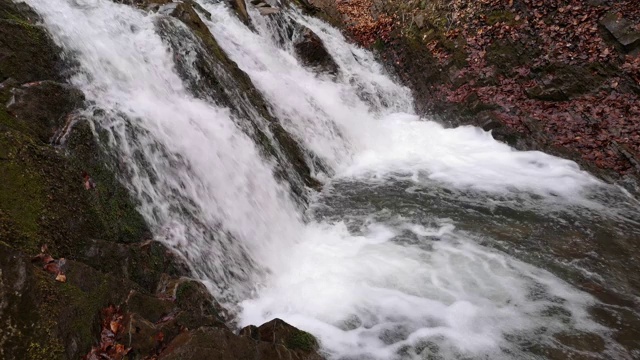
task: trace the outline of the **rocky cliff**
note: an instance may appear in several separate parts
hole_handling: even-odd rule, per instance
[[[319,359],[316,340],[310,335],[278,320],[238,335],[225,324],[230,320],[201,283],[189,278],[190,270],[174,253],[153,239],[149,229],[136,209],[136,204],[118,181],[118,165],[103,152],[90,122],[83,118],[84,95],[67,82],[75,67],[51,39],[35,13],[25,5],[3,0],[0,4],[0,150],[0,311],[0,359],[157,359]],[[272,128],[281,143],[289,144],[285,155],[265,145],[265,152],[275,156],[286,156],[299,167],[305,166],[294,143],[272,122]],[[190,2],[175,7],[175,16],[191,27],[197,27],[199,19]],[[255,92],[248,78],[220,52],[220,62],[244,81],[245,93]],[[211,51],[218,51],[212,36],[201,33],[202,40]],[[298,173],[308,173],[308,169],[300,168]]]

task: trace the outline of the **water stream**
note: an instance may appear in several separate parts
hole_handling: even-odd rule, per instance
[[[325,355],[332,359],[507,359],[540,358],[630,359],[640,357],[640,279],[639,264],[640,214],[637,201],[616,186],[604,184],[569,161],[538,152],[518,152],[492,139],[491,134],[472,127],[449,129],[414,115],[411,93],[388,76],[370,53],[347,42],[336,28],[291,9],[266,18],[250,7],[253,30],[243,24],[224,4],[205,0],[197,1],[212,17],[200,16],[226,54],[244,71],[269,105],[273,117],[303,146],[306,156],[325,165],[313,174],[324,184],[320,192],[310,192],[309,205],[302,209],[291,193],[291,184],[276,175],[277,158],[265,157],[246,123],[263,124],[259,111],[242,98],[225,105],[196,90],[200,75],[191,56],[200,49],[194,34],[175,18],[104,0],[27,0],[65,51],[79,65],[72,82],[84,91],[89,102],[85,112],[104,148],[120,167],[122,181],[139,202],[139,209],[154,230],[155,238],[176,250],[189,264],[195,277],[204,281],[216,298],[235,314],[235,325],[260,324],[277,316],[319,337]],[[340,68],[337,75],[318,73],[301,65],[292,46],[303,25],[321,37]],[[235,90],[223,68],[216,69],[231,94]]]

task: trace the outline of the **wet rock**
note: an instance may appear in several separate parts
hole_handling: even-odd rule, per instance
[[[231,7],[236,13],[238,17],[241,21],[247,25],[251,24],[250,23],[250,17],[249,17],[245,2],[244,0],[227,0],[227,1]]]
[[[605,342],[602,337],[596,334],[577,331],[572,333],[564,332],[553,335],[557,341],[564,345],[582,352],[602,353],[605,350],[606,346]]]
[[[153,323],[160,321],[164,317],[170,314],[175,307],[174,303],[171,300],[159,298],[151,295],[142,293],[134,290],[128,295],[126,302],[128,312],[136,313],[145,319]]]
[[[202,43],[203,47],[196,50],[194,67],[198,70],[200,76],[195,82],[185,67],[193,65],[177,60],[177,68],[193,92],[202,97],[214,98],[216,102],[237,112],[239,118],[249,120],[242,126],[251,129],[248,133],[259,145],[265,157],[277,159],[276,175],[288,181],[300,202],[306,201],[307,188],[317,188],[320,183],[311,176],[311,170],[301,147],[282,126],[272,114],[270,107],[256,88],[247,74],[242,71],[227,55],[193,9],[190,2],[179,3],[171,15],[182,21]],[[181,29],[174,28],[169,22],[159,22],[161,34],[175,50],[179,54],[182,37],[173,35]],[[255,110],[268,124],[270,135],[255,119]],[[241,106],[233,106],[238,103],[238,98],[248,103],[251,109]]]
[[[201,282],[186,278],[182,278],[177,281],[174,294],[176,305],[182,310],[200,317],[214,317],[218,322],[223,323],[224,319],[228,317],[224,309],[217,302],[206,288]]]
[[[131,355],[142,357],[159,354],[161,345],[158,340],[158,336],[160,331],[154,324],[140,315],[135,313],[129,315],[128,320],[125,326],[125,332],[124,337],[131,340],[129,342],[132,346]]]
[[[615,13],[610,13],[605,15],[600,22],[622,47],[626,52],[633,53],[640,51],[640,30],[636,24],[629,20],[619,16]]]
[[[63,129],[67,121],[67,115],[82,104],[84,100],[84,96],[82,92],[69,85],[50,81],[40,81],[42,82],[28,83],[23,85],[13,90],[13,97],[8,107],[8,111],[15,116],[23,121],[25,125],[33,130],[41,141],[48,143],[54,136],[57,133]]]
[[[228,330],[208,327],[203,327],[196,330],[180,334],[168,346],[160,356],[160,360],[176,360],[180,359],[201,360],[217,359],[222,360],[247,360],[252,359],[275,360],[321,360],[321,356],[315,352],[308,352],[290,349],[282,345],[259,341],[243,336],[237,336]]]
[[[314,0],[282,0],[281,3],[285,6],[290,6],[291,4],[292,3],[296,5],[301,8],[304,12],[311,15],[318,14],[320,10],[318,7],[313,4]]]
[[[318,343],[314,336],[304,331],[298,329],[280,319],[275,319],[256,328],[253,326],[246,327],[240,331],[256,340],[266,342],[277,345],[282,345],[293,350],[300,350],[308,352],[318,351]]]
[[[304,28],[299,38],[294,45],[295,52],[302,63],[306,66],[314,68],[320,71],[335,75],[338,71],[339,67],[326,48],[321,39],[310,29]]]

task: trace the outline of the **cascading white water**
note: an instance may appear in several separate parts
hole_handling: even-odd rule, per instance
[[[242,283],[256,281],[254,263],[279,254],[267,247],[294,241],[293,236],[301,231],[300,217],[290,200],[287,189],[276,182],[270,165],[260,157],[254,143],[236,125],[229,111],[195,98],[186,91],[175,69],[172,54],[156,32],[155,17],[130,7],[103,0],[94,1],[37,0],[29,2],[44,18],[55,39],[67,49],[74,52],[81,68],[73,81],[97,107],[107,113],[98,118],[98,126],[108,133],[110,143],[105,145],[117,152],[117,156],[128,171],[127,186],[141,202],[140,210],[153,227],[159,240],[166,242],[188,258],[197,274],[214,285],[243,287]],[[242,290],[236,288],[229,290],[232,295]],[[238,244],[229,235],[241,240]],[[218,288],[218,295],[225,289]]]
[[[196,276],[210,283],[213,294],[229,305],[240,301],[240,324],[261,323],[277,316],[318,336],[328,357],[351,359],[421,358],[436,354],[441,357],[518,358],[522,356],[514,338],[525,338],[552,346],[554,334],[566,330],[593,332],[605,338],[608,354],[620,354],[604,328],[590,319],[587,308],[596,302],[591,296],[576,290],[552,274],[476,244],[477,239],[455,229],[454,219],[440,219],[429,227],[389,208],[380,222],[378,214],[352,215],[362,223],[356,232],[337,219],[304,222],[286,187],[275,179],[273,165],[260,156],[255,144],[238,126],[230,111],[190,95],[177,73],[170,48],[157,33],[155,22],[160,16],[106,0],[27,0],[41,15],[56,40],[81,64],[73,81],[103,115],[92,117],[98,130],[109,134],[106,146],[121,159],[128,172],[123,180],[140,202],[140,210],[154,230],[157,239],[174,248],[187,259]],[[222,4],[199,1],[213,16],[206,24],[225,51],[251,78],[273,108],[279,121],[313,154],[323,159],[336,176],[326,182],[356,180],[360,186],[388,180],[392,174],[420,181],[421,176],[458,187],[500,193],[508,189],[579,201],[583,189],[599,183],[571,162],[536,152],[518,152],[493,140],[489,134],[474,128],[447,129],[412,115],[410,93],[387,77],[369,53],[346,42],[335,28],[292,11],[285,15],[313,30],[323,39],[341,69],[336,79],[317,74],[301,66],[293,54],[290,42],[280,46],[272,38],[273,24],[252,12],[258,34],[246,27]],[[418,242],[397,241],[403,233],[410,233]]]

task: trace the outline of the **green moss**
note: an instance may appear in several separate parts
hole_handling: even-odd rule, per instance
[[[292,334],[288,339],[286,345],[289,349],[296,350],[310,351],[314,351],[318,347],[318,343],[315,337],[309,333],[301,330],[299,330]]]
[[[0,185],[0,209],[15,227],[15,231],[19,233],[22,244],[12,244],[34,251],[38,249],[39,222],[44,206],[45,199],[43,181],[36,168],[35,168],[19,154],[30,150],[24,148],[32,145],[24,137],[12,132],[0,133]]]
[[[176,298],[176,303],[180,306],[198,291],[198,284],[194,281],[184,281],[177,286],[175,298]]]
[[[12,22],[23,28],[28,36],[32,38],[32,40],[39,41],[43,40],[42,36],[44,35],[42,29],[37,26],[30,23],[20,16],[16,14],[12,13],[8,11],[5,11],[3,18]]]
[[[502,22],[507,24],[512,25],[516,23],[515,18],[515,14],[509,11],[505,10],[496,10],[486,14],[486,21],[489,25],[493,25]]]
[[[373,49],[377,51],[381,51],[384,49],[385,45],[384,41],[381,39],[377,39],[372,46]]]

